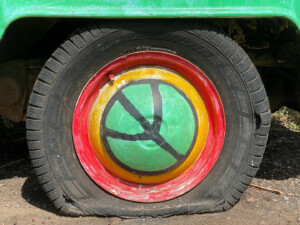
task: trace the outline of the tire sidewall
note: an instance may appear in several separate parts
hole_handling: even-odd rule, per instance
[[[74,147],[72,136],[72,123],[74,109],[81,92],[87,83],[98,70],[111,61],[124,55],[137,51],[155,50],[169,52],[177,55],[189,61],[204,71],[215,86],[221,98],[224,107],[226,122],[226,131],[224,144],[218,160],[211,171],[201,183],[188,193],[180,197],[167,202],[143,204],[146,209],[153,209],[162,208],[167,205],[176,205],[180,202],[184,204],[204,202],[208,200],[218,201],[222,200],[240,174],[247,163],[247,158],[252,145],[252,137],[254,133],[253,107],[246,87],[234,64],[215,47],[197,36],[185,31],[176,31],[155,35],[146,35],[132,31],[123,30],[114,32],[95,40],[79,52],[65,67],[58,77],[46,104],[43,125],[44,129],[43,136],[43,142],[49,164],[55,178],[58,182],[66,196],[96,211],[101,211],[105,214],[112,214],[108,208],[118,208],[122,204],[126,204],[124,211],[135,211],[139,203],[131,202],[111,196],[92,181],[79,162]],[[111,202],[105,208],[102,202]]]

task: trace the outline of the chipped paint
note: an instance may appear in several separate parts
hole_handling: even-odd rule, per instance
[[[111,192],[116,195],[119,195],[119,192],[117,190],[113,189],[111,189]]]

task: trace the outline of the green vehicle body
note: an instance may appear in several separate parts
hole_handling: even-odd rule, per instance
[[[173,1],[163,0],[75,0],[2,0],[0,2],[0,39],[10,23],[18,19],[28,17],[81,17],[85,18],[89,17],[100,18],[200,18],[207,17],[211,18],[222,17],[282,17],[287,18],[292,21],[300,28],[300,0],[207,0],[175,0]]]

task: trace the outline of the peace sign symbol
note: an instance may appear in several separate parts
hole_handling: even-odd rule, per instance
[[[154,79],[145,79],[137,81],[131,81],[117,91],[108,102],[104,110],[100,126],[100,135],[106,149],[111,158],[119,165],[130,172],[142,175],[155,175],[164,173],[173,169],[182,163],[189,155],[194,146],[197,137],[198,127],[198,121],[195,109],[185,93],[175,86],[165,81]]]

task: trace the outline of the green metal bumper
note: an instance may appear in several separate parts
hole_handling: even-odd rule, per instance
[[[283,17],[291,19],[300,29],[300,0],[221,0],[139,0],[0,0],[0,39],[8,25],[15,20],[25,17],[58,17],[113,18],[189,18],[212,17]]]

